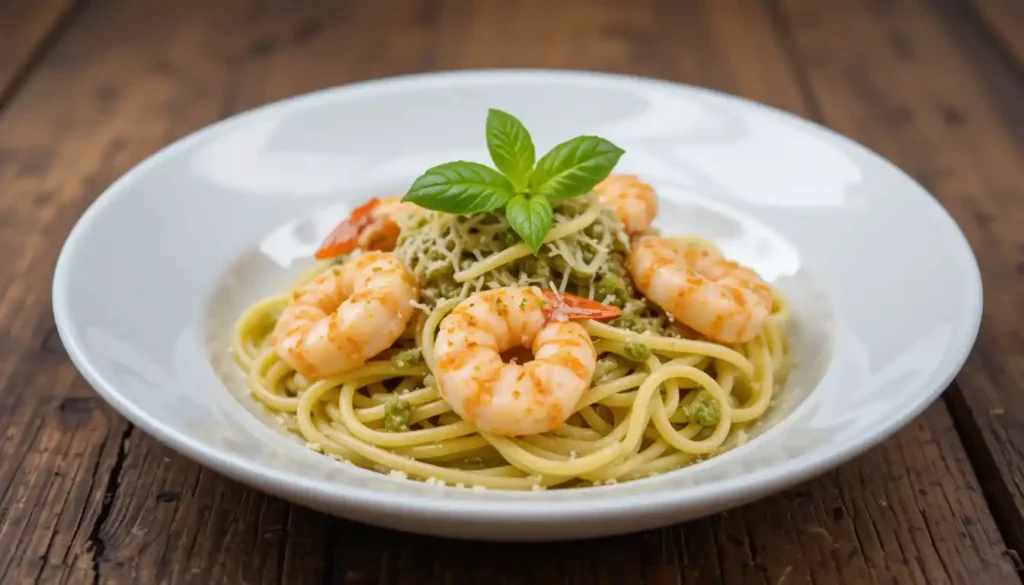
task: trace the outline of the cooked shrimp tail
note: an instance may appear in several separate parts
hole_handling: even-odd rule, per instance
[[[398,220],[401,215],[416,213],[422,209],[414,204],[401,201],[399,197],[391,197],[379,198],[375,197],[358,207],[327,236],[315,254],[316,259],[325,260],[349,253],[357,248],[365,250],[382,251],[390,251],[395,248],[400,232]]]
[[[355,209],[347,218],[337,225],[334,229],[324,240],[315,254],[315,259],[322,260],[333,258],[351,252],[357,247],[359,236],[373,224],[379,221],[372,212],[380,205],[380,199],[375,197]]]
[[[603,320],[616,318],[621,315],[621,311],[618,307],[607,305],[585,298],[565,293],[560,293],[550,290],[544,290],[543,294],[548,303],[545,307],[545,313],[549,320],[558,321],[583,320]]]

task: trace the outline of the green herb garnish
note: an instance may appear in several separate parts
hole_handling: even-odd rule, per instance
[[[553,211],[550,203],[547,198],[540,196],[529,196],[518,194],[509,201],[505,209],[505,213],[511,227],[533,251],[536,255],[553,223]]]
[[[535,149],[529,132],[517,118],[500,110],[490,109],[486,123],[486,137],[489,154],[495,165],[513,184],[517,191],[524,191],[528,186],[535,162]]]
[[[489,109],[486,125],[486,138],[488,150],[497,170],[479,163],[463,161],[445,163],[431,168],[416,179],[403,199],[430,210],[461,215],[504,209],[510,226],[536,255],[553,223],[552,200],[566,199],[588,193],[609,174],[624,153],[622,149],[602,138],[594,136],[579,136],[557,145],[535,163],[535,148],[529,133],[523,124],[512,115],[497,109]]]

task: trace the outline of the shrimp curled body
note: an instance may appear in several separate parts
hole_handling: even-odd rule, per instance
[[[509,287],[475,293],[462,302],[441,321],[434,348],[435,368],[440,394],[462,418],[483,431],[505,436],[516,436],[547,432],[560,426],[575,410],[576,403],[589,387],[596,364],[596,350],[585,328],[577,322],[553,320],[545,307],[550,303],[538,289],[529,287]],[[523,364],[505,363],[501,354],[518,346],[531,349],[535,358]]]
[[[724,343],[742,343],[750,340],[760,332],[772,308],[773,299],[770,287],[751,269],[712,254],[698,246],[653,236],[641,236],[632,241],[632,249],[627,259],[628,268],[639,290],[651,301],[658,305],[674,318],[712,340]]]
[[[363,365],[368,359],[389,347],[399,338],[412,318],[414,310],[410,302],[416,300],[418,293],[414,277],[392,253],[368,252],[350,260],[342,266],[332,266],[309,283],[296,290],[277,322],[273,334],[274,349],[283,360],[308,379],[317,379],[348,371]]]
[[[623,174],[612,174],[594,187],[594,191],[604,205],[611,208],[623,223],[627,233],[632,235],[645,231],[651,224],[657,214],[658,209],[657,194],[650,185],[639,180],[635,175]]]

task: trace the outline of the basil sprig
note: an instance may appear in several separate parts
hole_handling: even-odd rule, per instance
[[[479,163],[463,161],[445,163],[431,168],[416,179],[403,199],[430,210],[463,215],[503,209],[509,224],[534,253],[538,252],[553,223],[552,201],[575,197],[589,192],[613,170],[624,151],[609,141],[596,136],[578,136],[555,146],[537,161],[533,141],[525,126],[512,115],[497,109],[489,109],[486,124],[486,138],[488,150],[497,170]]]

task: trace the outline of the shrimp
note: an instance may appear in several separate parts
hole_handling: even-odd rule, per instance
[[[726,259],[715,256],[701,247],[653,236],[641,236],[633,240],[631,251],[627,258],[627,266],[637,287],[648,299],[662,308],[678,321],[712,340],[723,343],[742,343],[748,341],[760,332],[772,308],[773,300],[771,289],[753,270]]]
[[[658,209],[657,195],[650,185],[639,180],[635,175],[621,174],[611,174],[593,189],[598,195],[601,202],[612,209],[623,223],[628,234],[637,234],[646,230],[656,216]]]
[[[417,298],[418,292],[414,277],[391,252],[367,252],[341,266],[332,266],[295,292],[275,325],[272,338],[275,350],[286,363],[308,379],[318,379],[351,370],[362,365],[371,357],[388,348],[400,337],[413,317],[414,310],[410,303]]]
[[[542,291],[535,287],[507,287],[475,293],[459,304],[441,321],[434,348],[435,374],[441,396],[459,416],[482,431],[505,436],[514,436],[541,433],[557,428],[574,412],[576,403],[589,387],[596,363],[596,352],[588,332],[575,319],[605,319],[619,316],[619,309],[575,296]],[[502,353],[518,347],[532,349],[533,359],[522,364],[503,362]]]
[[[627,256],[627,266],[637,287],[647,298],[670,314],[678,323],[710,339],[725,343],[740,343],[751,340],[761,329],[771,309],[773,301],[770,288],[753,270],[714,256],[699,247],[643,234],[650,226],[658,210],[657,196],[653,188],[633,175],[613,174],[593,188],[602,203],[615,211],[631,238],[631,249]]]
[[[357,248],[365,250],[393,251],[400,234],[400,223],[403,219],[421,212],[422,208],[410,202],[403,202],[399,196],[380,198],[372,198],[356,209],[327,236],[315,254],[319,261],[343,255]]]

